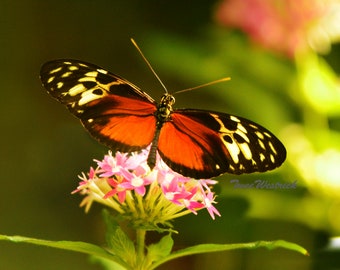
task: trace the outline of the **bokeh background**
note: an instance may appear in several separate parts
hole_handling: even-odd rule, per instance
[[[217,200],[222,217],[212,220],[205,211],[175,221],[175,226],[180,233],[175,236],[175,249],[199,243],[227,243],[282,239],[298,243],[310,251],[311,256],[307,257],[284,250],[243,250],[187,257],[165,265],[159,269],[226,269],[231,270],[340,269],[339,250],[336,237],[340,235],[340,92],[338,74],[340,70],[339,55],[340,49],[336,42],[340,36],[340,2],[333,0],[287,0],[161,1],[71,0],[17,1],[1,0],[0,5],[0,115],[1,122],[0,143],[0,233],[56,240],[77,240],[100,244],[104,243],[104,226],[101,219],[101,207],[95,205],[87,215],[79,206],[81,196],[69,194],[78,185],[77,175],[92,165],[92,158],[100,159],[107,150],[88,135],[76,119],[46,93],[39,80],[40,66],[46,61],[59,58],[73,58],[95,63],[130,80],[158,100],[163,90],[130,42],[131,36],[135,39],[170,91],[176,91],[228,76],[232,77],[232,81],[177,95],[176,107],[199,108],[220,111],[245,117],[263,125],[277,135],[287,147],[288,157],[283,166],[273,172],[238,176],[226,175],[219,177],[221,191]],[[85,270],[103,269],[89,261],[86,255],[23,244],[0,242],[0,269],[49,269],[79,269]],[[296,183],[296,188],[284,190],[244,189],[236,188],[230,181],[236,179],[245,184],[260,180],[276,183]]]

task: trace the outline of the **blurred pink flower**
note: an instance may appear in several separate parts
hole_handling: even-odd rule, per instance
[[[216,16],[217,21],[226,26],[240,29],[249,35],[252,40],[257,43],[268,49],[291,56],[300,51],[309,48],[320,52],[324,52],[328,50],[332,41],[339,40],[340,34],[340,26],[339,21],[340,17],[340,0],[242,0],[223,0],[217,9]]]

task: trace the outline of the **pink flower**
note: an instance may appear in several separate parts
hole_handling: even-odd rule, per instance
[[[215,218],[215,214],[220,215],[214,206],[214,195],[210,187],[217,183],[212,180],[197,180],[185,177],[173,171],[158,157],[155,167],[151,172],[147,164],[148,151],[146,150],[139,153],[125,154],[118,152],[113,156],[111,152],[104,156],[103,160],[95,160],[98,166],[96,169],[90,168],[89,174],[80,176],[81,181],[77,189],[72,193],[79,192],[86,196],[82,203],[88,210],[93,201],[99,202],[111,207],[120,212],[130,213],[135,218],[146,211],[148,212],[148,218],[153,217],[158,219],[152,224],[163,223],[176,217],[189,213],[197,214],[198,210],[206,208],[213,219]]]
[[[106,195],[102,198],[106,199],[113,196],[117,195],[118,197],[119,202],[122,203],[125,201],[126,196],[126,192],[127,190],[123,185],[124,182],[120,182],[114,178],[110,178],[108,179],[107,180],[108,184],[112,187],[112,190],[111,190],[105,194]]]
[[[292,56],[297,52],[311,47],[312,49],[321,50],[329,46],[331,40],[338,39],[340,34],[340,27],[338,23],[340,11],[340,4],[338,0],[275,0],[225,0],[219,6],[216,13],[216,17],[217,21],[226,26],[240,29],[249,35],[252,40],[266,48]]]
[[[212,219],[215,219],[215,214],[219,216],[221,216],[221,215],[218,210],[214,207],[213,203],[215,203],[214,200],[214,195],[210,190],[206,193],[203,194],[205,194],[204,199],[204,204],[206,208]]]

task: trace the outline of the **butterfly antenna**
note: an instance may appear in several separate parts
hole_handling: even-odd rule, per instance
[[[226,81],[230,80],[232,78],[228,77],[224,77],[226,78],[220,78],[222,79],[215,80],[211,82],[200,85],[194,87],[188,88],[181,90],[175,92],[174,94],[176,94],[190,91],[194,90],[208,86],[212,85]]]
[[[152,72],[164,89],[167,94],[168,92],[168,91],[166,87],[161,80],[157,74],[154,70],[150,63],[144,55],[143,53],[137,44],[134,40],[135,39],[131,38],[131,41],[142,57],[143,59],[146,63]]]

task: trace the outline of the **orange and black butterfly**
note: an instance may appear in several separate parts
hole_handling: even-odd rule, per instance
[[[286,150],[282,143],[269,131],[263,127],[249,120],[240,117],[218,112],[195,109],[173,109],[174,97],[166,92],[159,103],[132,83],[98,66],[81,61],[68,59],[51,61],[44,64],[41,70],[41,80],[48,93],[68,108],[72,114],[79,118],[86,129],[98,140],[114,151],[131,152],[141,150],[151,145],[147,163],[151,169],[155,166],[157,151],[166,164],[175,171],[185,176],[196,178],[209,178],[225,173],[237,174],[268,171],[280,166],[286,158]]]

